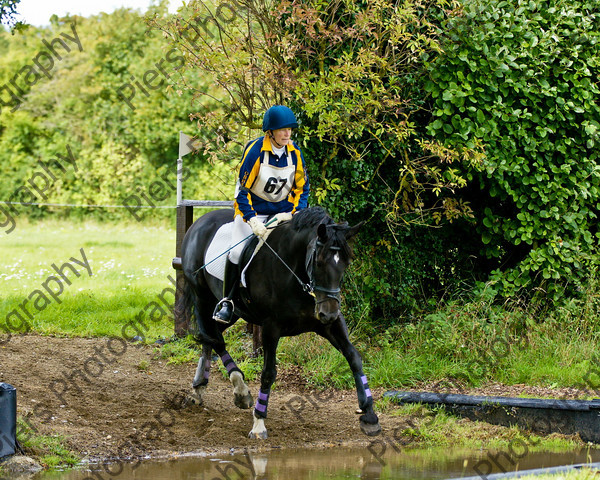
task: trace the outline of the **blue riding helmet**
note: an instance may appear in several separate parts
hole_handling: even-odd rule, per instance
[[[285,128],[297,128],[298,124],[295,116],[291,109],[282,105],[276,105],[267,110],[264,116],[262,130],[265,132],[271,130],[275,130]]]

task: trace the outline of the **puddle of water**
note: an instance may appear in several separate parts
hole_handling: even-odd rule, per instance
[[[600,461],[600,450],[587,450],[557,453],[537,452],[530,453],[523,449],[517,449],[500,452],[472,451],[454,451],[447,449],[419,449],[395,451],[389,447],[381,456],[382,448],[365,449],[328,448],[324,449],[296,449],[276,450],[258,453],[244,452],[216,457],[195,457],[187,456],[162,461],[150,460],[133,463],[116,463],[108,465],[89,465],[85,468],[64,472],[43,473],[35,476],[35,480],[137,480],[141,479],[164,480],[260,480],[284,479],[289,480],[333,480],[350,479],[373,480],[445,479],[479,475],[483,478],[491,473]]]

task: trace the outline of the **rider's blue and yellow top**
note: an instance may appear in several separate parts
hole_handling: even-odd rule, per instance
[[[236,215],[242,215],[246,221],[258,214],[263,215],[269,215],[286,212],[294,213],[299,210],[307,207],[309,191],[309,182],[302,153],[298,146],[293,142],[287,145],[284,154],[279,157],[274,153],[269,138],[264,136],[249,143],[246,147],[242,158],[236,191],[234,205]]]

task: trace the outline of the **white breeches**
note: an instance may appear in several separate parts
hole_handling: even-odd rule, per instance
[[[231,262],[235,264],[239,264],[241,254],[247,242],[248,241],[242,242],[244,239],[253,233],[249,224],[243,220],[242,215],[236,215],[234,218],[234,224],[232,234],[231,245],[236,245],[239,241],[241,243],[228,252],[228,257]],[[267,219],[269,215],[257,215],[257,218],[264,223]]]

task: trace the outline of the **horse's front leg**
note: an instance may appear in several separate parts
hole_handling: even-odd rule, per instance
[[[228,352],[223,349],[219,354],[222,362],[228,373],[230,381],[234,387],[234,404],[241,409],[247,409],[251,407],[253,401],[252,396],[245,382],[244,376],[241,370],[237,366]]]
[[[269,397],[272,385],[276,378],[276,351],[279,340],[279,336],[274,334],[265,326],[262,327],[262,336],[264,360],[263,367],[261,374],[261,385],[258,397],[253,414],[254,422],[252,430],[249,433],[249,438],[258,439],[267,439],[267,430],[265,424],[265,420],[267,417],[267,410]]]
[[[340,314],[339,318],[332,324],[325,328],[324,332],[320,333],[329,340],[332,345],[342,353],[348,362],[354,378],[356,387],[359,407],[362,412],[360,419],[360,425],[361,429],[366,435],[371,436],[378,435],[381,431],[378,418],[373,409],[373,399],[368,385],[367,378],[363,371],[363,366],[361,356],[349,340],[347,327],[344,317]]]

